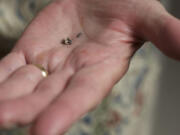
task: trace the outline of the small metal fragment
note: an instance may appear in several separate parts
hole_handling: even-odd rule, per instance
[[[78,38],[83,35],[81,34],[83,33],[80,33],[82,32],[78,33],[76,37]]]
[[[65,45],[71,45],[72,44],[72,40],[69,38],[65,39],[63,39],[61,43]]]

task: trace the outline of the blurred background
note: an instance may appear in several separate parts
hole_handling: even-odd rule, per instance
[[[99,108],[94,112],[86,116],[83,120],[78,122],[67,135],[179,135],[180,133],[180,85],[180,62],[167,58],[152,45],[149,43],[139,51],[132,62],[130,70],[123,80],[115,86],[114,91],[108,100],[105,100]],[[48,0],[0,0],[0,34],[1,32],[0,41],[0,57],[6,55],[10,50],[18,39],[24,29],[36,13],[50,1]],[[91,125],[84,125],[90,122],[90,120],[99,118],[101,115],[111,117],[112,114],[119,118],[120,114],[122,114],[123,124],[115,125],[114,127],[110,126],[108,131],[105,130],[106,126],[102,124],[107,119],[103,118],[97,120]],[[171,12],[175,17],[180,17],[180,0],[162,0],[162,2],[169,12]],[[0,135],[25,135],[26,133],[21,130],[14,129],[9,131],[1,130]],[[142,112],[137,114],[137,108]],[[121,96],[121,101],[116,97]],[[118,101],[114,102],[115,97]],[[108,108],[109,104],[113,106]],[[125,93],[122,89],[126,89]],[[133,113],[135,109],[136,114]],[[118,108],[115,104],[119,105]]]
[[[180,133],[180,83],[180,63],[168,58],[163,55],[161,55],[162,67],[162,69],[159,80],[160,82],[159,89],[157,89],[156,104],[155,103],[154,114],[154,119],[152,125],[152,131],[151,135],[179,135]],[[178,0],[162,0],[163,3],[170,13],[179,18],[180,16],[180,1]]]

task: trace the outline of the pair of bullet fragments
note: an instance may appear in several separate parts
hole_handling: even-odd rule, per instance
[[[63,39],[61,43],[64,45],[71,45],[72,44],[72,40],[68,37],[69,38]],[[78,33],[76,37],[77,38],[79,38],[82,34],[83,33]]]

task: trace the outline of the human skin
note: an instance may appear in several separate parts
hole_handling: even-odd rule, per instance
[[[93,109],[110,93],[113,86],[121,79],[128,69],[130,61],[135,52],[142,46],[145,41],[151,41],[163,52],[168,56],[180,61],[180,38],[178,37],[180,33],[180,24],[179,20],[170,15],[161,5],[158,1],[152,0],[56,0],[40,12],[24,32],[11,53],[1,60],[0,65],[0,127],[4,128],[8,128],[14,125],[26,125],[32,122],[31,135],[63,135],[71,126],[74,123],[88,112]],[[39,69],[33,64],[41,64],[49,73],[48,77],[43,78]],[[68,37],[73,38],[72,45],[66,46],[61,43],[63,39]],[[83,34],[78,38],[75,37],[80,32]]]

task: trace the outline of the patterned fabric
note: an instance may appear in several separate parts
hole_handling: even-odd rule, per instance
[[[27,25],[31,20],[36,13],[50,1],[51,0],[0,0],[0,33],[8,37],[16,38],[19,37],[22,32]]]
[[[154,61],[154,57],[150,57],[152,53],[152,49],[149,44],[148,44],[137,52],[132,61],[128,72],[125,76],[113,89],[111,94],[93,111],[89,113],[76,123],[65,135],[140,135],[142,131],[136,129],[139,129],[139,125],[145,121],[142,118],[146,112],[145,110],[148,98],[146,94],[150,92],[146,85],[150,86],[150,88],[153,92],[153,77],[159,73],[158,66],[157,62]],[[51,0],[0,0],[0,33],[6,37],[17,38],[22,32],[27,25],[38,11]],[[0,135],[23,135],[27,134],[26,129],[17,129],[0,131]]]

